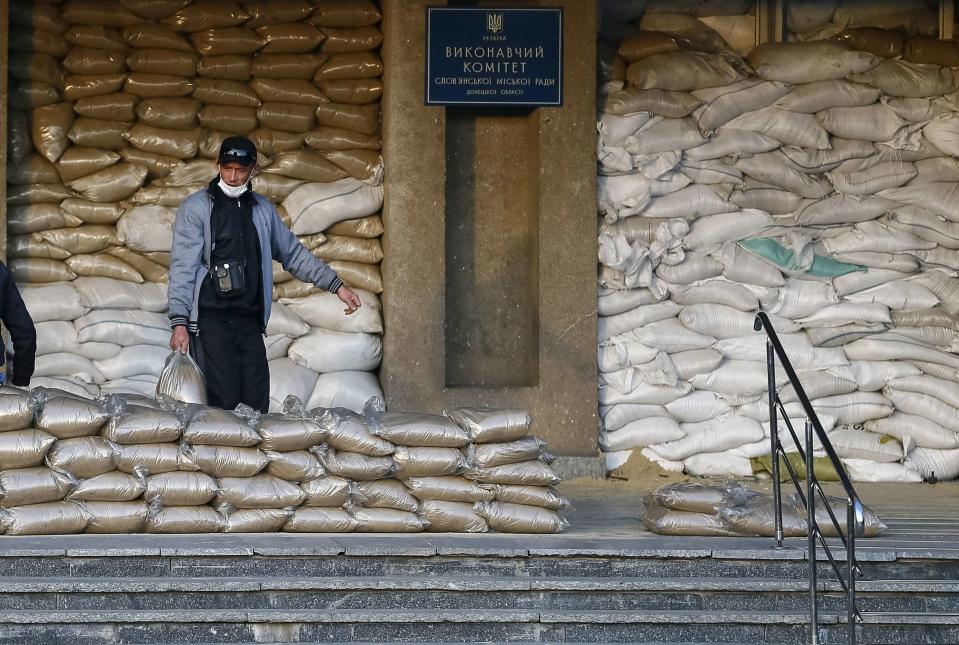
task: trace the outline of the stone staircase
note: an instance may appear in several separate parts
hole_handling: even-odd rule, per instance
[[[767,540],[670,538],[671,548],[626,548],[615,542],[603,546],[556,542],[557,537],[531,536],[244,536],[73,536],[42,538],[0,539],[0,643],[193,643],[304,642],[525,642],[797,644],[807,642],[809,594],[804,553],[799,540],[778,551]],[[865,577],[858,582],[859,605],[867,620],[859,628],[859,644],[959,643],[959,555],[939,551],[900,557],[894,550],[865,550],[862,555]],[[825,567],[821,570],[820,644],[846,643],[845,601]]]

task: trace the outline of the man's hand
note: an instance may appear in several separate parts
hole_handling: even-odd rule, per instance
[[[174,327],[169,344],[172,350],[187,353],[189,349],[189,336],[186,326],[179,325]]]
[[[347,306],[344,310],[345,314],[349,315],[355,312],[361,305],[358,295],[346,286],[341,286],[336,292],[336,296]]]

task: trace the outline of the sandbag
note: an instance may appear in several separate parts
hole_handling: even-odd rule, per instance
[[[566,529],[569,522],[550,509],[531,506],[500,502],[478,502],[473,505],[476,513],[487,520],[490,527],[498,531],[508,533],[559,533]]]
[[[311,105],[296,103],[275,102],[262,105],[257,111],[257,118],[260,124],[264,127],[282,131],[297,133],[304,133],[313,128],[315,123],[314,111]]]
[[[243,27],[221,27],[192,33],[190,38],[195,48],[204,56],[216,56],[236,54],[250,54],[260,49],[266,44],[266,40],[251,29]]]
[[[246,81],[250,78],[253,65],[252,56],[241,54],[226,54],[206,57],[202,57],[197,69],[198,74],[203,77],[236,81]],[[197,79],[198,83],[203,79]]]
[[[114,470],[117,452],[114,447],[107,441],[98,437],[80,437],[58,440],[48,452],[45,459],[48,466],[53,469],[60,472],[66,471],[78,478],[91,478]]]
[[[265,25],[255,29],[256,33],[265,40],[266,44],[261,51],[266,54],[304,54],[309,53],[316,49],[325,38],[324,34],[317,28],[306,23],[297,23],[293,22]]]
[[[139,476],[114,470],[89,479],[81,480],[78,484],[67,496],[67,500],[86,501],[109,501],[118,502],[134,500],[142,495],[146,488],[145,479],[141,472]]]
[[[227,477],[252,477],[265,468],[270,461],[262,451],[255,448],[207,445],[193,445],[185,449],[185,453],[191,462],[202,471],[216,478]]]
[[[757,74],[763,79],[793,83],[810,83],[818,81],[843,79],[850,75],[865,72],[880,64],[880,59],[873,55],[862,51],[853,51],[840,44],[826,41],[811,41],[812,42],[765,43],[755,48],[746,58]]]
[[[73,103],[58,103],[39,107],[32,112],[32,120],[31,133],[33,143],[38,153],[51,162],[56,162],[69,145],[67,136],[74,123]]]
[[[325,533],[354,531],[358,525],[357,520],[344,510],[339,508],[321,508],[309,506],[297,509],[283,527],[284,531],[290,532]]]

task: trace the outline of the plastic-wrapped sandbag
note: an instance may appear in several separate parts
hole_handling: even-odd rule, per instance
[[[184,454],[197,468],[214,477],[251,477],[263,470],[270,461],[264,453],[257,448],[240,448],[233,446],[206,446],[202,445],[194,446],[184,444]]]
[[[249,478],[222,478],[218,480],[219,488],[216,494],[218,504],[227,505],[231,508],[268,508],[298,506],[306,499],[306,494],[295,484],[269,474],[260,474]]]
[[[225,525],[225,518],[210,506],[182,506],[180,507],[166,507],[159,510],[150,509],[145,527],[146,533],[213,533],[221,531]]]
[[[467,432],[471,441],[475,443],[484,443],[507,442],[519,439],[528,434],[532,421],[530,416],[526,410],[518,409],[502,409],[476,407],[472,408],[457,408],[444,413]]]
[[[479,485],[462,477],[444,476],[446,477],[411,477],[403,481],[406,486],[414,496],[421,500],[438,500],[460,502],[492,501],[495,493],[487,487]]]
[[[33,410],[29,391],[9,385],[1,385],[0,390],[0,432],[25,429],[29,427],[33,418]]]
[[[30,402],[35,411],[35,423],[37,428],[44,430],[60,439],[84,436],[95,435],[110,417],[108,411],[99,403],[50,388],[37,387],[31,391]]]
[[[87,176],[75,180],[69,183],[70,187],[86,199],[96,202],[115,202],[126,198],[133,194],[145,181],[147,172],[146,168],[125,162],[121,162]]]
[[[193,33],[189,36],[194,46],[202,55],[207,57],[237,54],[251,54],[264,46],[266,40],[254,31],[244,27],[221,27]]]
[[[200,59],[199,55],[194,52],[160,49],[137,49],[126,58],[128,68],[134,72],[153,74],[162,74],[175,76],[192,77],[196,75],[196,67]]]
[[[342,532],[350,532],[356,530],[359,523],[345,510],[341,508],[324,508],[312,506],[305,506],[296,510],[293,515],[284,525],[283,530],[289,532],[323,533]]]
[[[353,508],[349,512],[357,523],[355,531],[360,532],[377,532],[400,533],[421,532],[429,527],[429,521],[411,512],[388,508]]]
[[[363,454],[352,452],[339,451],[332,448],[321,450],[313,448],[321,464],[330,473],[357,481],[366,481],[390,477],[396,472],[397,466],[392,457],[374,457]],[[325,448],[324,445],[317,448]]]
[[[146,503],[142,501],[89,501],[82,503],[83,511],[90,517],[84,532],[99,534],[125,534],[142,532],[148,515],[148,508]]]
[[[415,447],[397,446],[392,456],[397,468],[395,473],[398,478],[437,476],[444,476],[456,474],[468,465],[466,460],[461,451],[455,448]]]
[[[393,444],[376,436],[371,432],[369,422],[366,418],[351,411],[342,408],[326,409],[321,408],[316,410],[311,410],[311,416],[327,433],[326,442],[334,449],[364,454],[373,457],[384,457],[393,453],[395,449]]]
[[[69,145],[67,135],[74,123],[73,103],[59,103],[38,108],[32,112],[32,138],[38,153],[51,162],[57,161]]]
[[[455,532],[478,533],[487,532],[489,528],[486,521],[473,509],[473,504],[465,502],[455,502],[435,500],[426,500],[420,505],[419,514],[430,523],[428,530],[432,532]]]
[[[255,430],[261,438],[259,446],[263,450],[286,451],[305,450],[321,442],[326,436],[326,431],[315,422],[308,419],[298,419],[280,415],[261,415]]]
[[[33,467],[42,465],[45,456],[56,440],[54,436],[40,430],[32,429],[9,431],[0,433],[0,470],[16,469]]]
[[[142,468],[152,475],[179,470],[184,461],[177,443],[159,443],[150,444],[119,445],[119,453],[116,460],[118,470],[131,474],[137,472],[137,468]]]
[[[372,415],[370,430],[373,434],[397,445],[408,446],[458,448],[466,445],[471,440],[465,430],[444,416],[408,412],[384,412]]]
[[[0,471],[0,506],[7,507],[29,504],[39,504],[61,500],[70,492],[77,482],[69,473],[59,472],[46,467],[33,467]]]
[[[60,176],[55,165],[37,154],[31,154],[17,166],[11,166],[7,174],[7,181],[9,185],[54,184],[60,181]]]
[[[373,135],[379,130],[381,117],[379,103],[360,105],[341,103],[325,103],[317,106],[315,113],[317,125],[349,129],[368,135]]]
[[[205,380],[197,365],[189,355],[183,352],[175,351],[168,356],[158,382],[156,391],[157,395],[164,395],[176,400],[192,404],[205,404],[207,399]]]
[[[146,489],[146,484],[142,469],[135,474],[118,471],[111,471],[89,479],[81,480],[78,484],[67,496],[67,500],[88,501],[113,501],[117,502],[134,500],[142,495]]]
[[[678,482],[661,486],[652,492],[652,498],[655,503],[666,508],[691,512],[714,513],[721,508],[731,506],[740,506],[759,494],[752,491],[738,483],[731,483],[723,485],[708,485],[696,482]]]
[[[324,476],[303,482],[300,487],[306,494],[305,506],[328,507],[339,507],[354,499],[359,490],[351,481],[342,477],[334,476]]]
[[[489,526],[497,531],[507,533],[559,533],[566,529],[569,523],[555,512],[541,507],[499,502],[478,502],[473,505],[476,513],[488,521]]]
[[[472,468],[466,471],[464,476],[479,483],[522,485],[556,485],[560,480],[548,465],[538,460],[527,461],[487,468]]]
[[[311,453],[305,450],[298,450],[286,452],[280,452],[272,450],[264,450],[263,452],[270,461],[266,469],[268,473],[285,480],[295,482],[302,482],[315,479],[323,476],[325,472],[316,457]]]
[[[176,471],[147,476],[146,481],[146,489],[144,493],[144,499],[151,503],[159,503],[163,506],[197,506],[206,504],[216,495],[219,489],[218,482],[208,475],[200,472],[181,472]]]
[[[225,524],[222,530],[227,533],[257,533],[278,532],[293,514],[293,509],[289,508],[282,509],[276,508],[268,509],[237,509],[224,514]]]
[[[417,512],[420,503],[416,499],[401,482],[395,479],[385,479],[374,481],[362,482],[358,484],[358,489],[366,498],[362,505],[372,508],[392,508],[409,512]]]
[[[511,442],[499,443],[477,444],[470,445],[467,451],[467,458],[471,464],[485,468],[538,459],[547,463],[552,460],[552,455],[544,451],[546,443],[535,437],[530,436]]]
[[[182,438],[190,444],[245,447],[254,446],[260,442],[260,437],[254,429],[258,415],[248,408],[235,411],[224,410],[197,404],[174,405],[184,425]]]
[[[306,0],[272,0],[247,3],[244,9],[251,17],[243,23],[250,28],[288,22],[297,22],[309,16],[314,10],[314,6]]]
[[[117,450],[115,446],[107,441],[98,437],[80,437],[58,440],[47,453],[45,461],[48,466],[57,471],[66,471],[78,478],[92,478],[113,470],[116,465]]]
[[[33,504],[0,510],[0,527],[6,535],[48,535],[82,533],[85,528],[89,519],[88,515],[79,504],[73,502],[62,501],[58,502]]]
[[[669,535],[702,536],[727,536],[735,534],[714,513],[694,512],[667,508],[653,502],[648,496],[644,501],[645,505],[644,524],[647,530],[658,534]]]
[[[568,509],[571,505],[568,499],[552,487],[493,484],[489,487],[495,495],[496,501],[541,507],[552,510]]]
[[[121,444],[156,443],[173,442],[181,437],[182,423],[177,416],[165,410],[127,403],[116,397],[110,397],[107,407],[111,414],[110,420],[103,432],[105,438]]]

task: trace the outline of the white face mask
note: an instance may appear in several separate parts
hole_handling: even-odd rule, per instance
[[[248,183],[237,187],[228,186],[221,178],[218,183],[219,187],[224,193],[226,195],[231,198],[238,198],[247,191]]]

